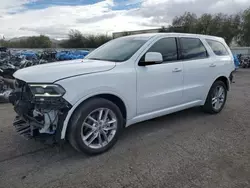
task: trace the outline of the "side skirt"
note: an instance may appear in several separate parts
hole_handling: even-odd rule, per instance
[[[126,127],[127,127],[133,124],[144,121],[158,117],[173,113],[179,111],[193,107],[202,105],[202,100],[199,100],[191,102],[176,106],[160,110],[145,114],[141,115],[138,116],[132,119],[127,121]]]

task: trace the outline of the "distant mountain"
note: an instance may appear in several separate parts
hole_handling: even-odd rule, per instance
[[[25,40],[29,37],[24,36],[22,37],[16,37],[9,40],[11,42],[16,42],[21,40]]]
[[[60,45],[62,41],[56,39],[50,38],[50,40],[52,43],[52,48],[56,48],[60,47]]]
[[[60,46],[60,44],[62,41],[61,40],[57,40],[57,39],[50,38],[50,39],[52,43],[52,48],[56,48]],[[28,39],[30,36],[25,36],[21,37],[16,37],[8,40],[11,42],[18,42],[19,41]]]
[[[51,42],[56,43],[60,43],[60,40],[55,39],[51,38],[50,37]]]
[[[25,40],[29,38],[31,36],[25,36],[21,37],[18,37],[12,38],[8,41],[13,42],[14,42],[22,40]],[[55,39],[51,38],[50,37],[51,42],[60,43],[60,40]]]

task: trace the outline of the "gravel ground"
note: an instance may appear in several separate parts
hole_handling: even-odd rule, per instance
[[[0,109],[0,188],[17,187],[33,188],[48,187],[68,188],[73,187],[84,187],[88,188],[109,187],[119,188],[136,187],[149,188],[153,187],[174,188],[190,188],[207,187],[216,188],[225,187],[250,188],[250,182],[250,107],[250,70],[239,70],[236,75],[235,81],[229,94],[227,103],[224,110],[219,115],[208,115],[195,108],[134,125],[126,129],[119,142],[108,152],[98,156],[91,157],[75,152],[68,144],[62,148],[46,146],[32,140],[27,141],[16,134],[11,124],[14,114],[11,106],[1,104]]]

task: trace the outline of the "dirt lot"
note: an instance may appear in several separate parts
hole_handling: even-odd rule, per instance
[[[10,105],[0,105],[0,188],[17,187],[59,187],[77,187],[115,187],[139,187],[188,188],[209,187],[214,188],[225,187],[250,188],[250,182],[250,96],[250,70],[239,70],[236,76],[236,82],[232,87],[225,109],[218,115],[208,115],[203,113],[198,109],[192,109],[170,115],[134,125],[126,129],[122,137],[115,147],[105,154],[93,157],[89,157],[76,152],[68,145],[61,149],[57,147],[49,147],[33,141],[27,141],[16,134],[11,124],[14,114]]]

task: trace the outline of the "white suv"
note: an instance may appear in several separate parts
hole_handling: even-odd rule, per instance
[[[221,111],[225,104],[234,68],[233,56],[223,38],[201,35],[170,33],[159,33],[155,34],[146,34],[123,37],[110,41],[92,52],[85,59],[53,63],[35,66],[17,71],[14,75],[16,79],[16,90],[11,94],[10,99],[17,114],[14,125],[19,133],[29,138],[34,137],[59,142],[67,139],[75,149],[90,154],[96,154],[104,152],[114,145],[121,133],[124,127],[153,118],[196,106],[202,106],[206,112],[217,113]]]

